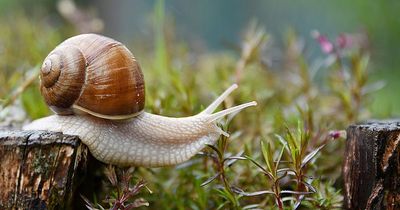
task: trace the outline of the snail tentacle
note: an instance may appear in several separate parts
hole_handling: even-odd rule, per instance
[[[218,106],[239,86],[237,84],[233,84],[227,89],[204,110],[200,113],[198,114],[209,114],[213,113]]]

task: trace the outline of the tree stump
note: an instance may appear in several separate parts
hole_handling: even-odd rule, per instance
[[[88,150],[86,146],[81,143],[77,136],[64,135],[61,133],[38,131],[20,131],[0,130],[0,209],[60,209],[71,208],[71,201],[73,193],[79,182],[86,168]]]
[[[349,126],[347,130],[347,138],[344,165],[343,164],[344,187],[344,207],[347,209],[400,209],[400,120],[396,121],[372,121],[367,123]]]

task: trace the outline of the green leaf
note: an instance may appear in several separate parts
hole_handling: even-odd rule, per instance
[[[282,189],[281,194],[289,194],[302,195],[313,194],[313,192],[303,192],[295,191],[287,190],[283,190]]]
[[[261,141],[261,146],[262,152],[264,159],[264,160],[267,165],[267,169],[271,174],[275,174],[273,170],[274,166],[273,158],[271,152],[270,144],[269,142],[265,144],[263,143],[265,142]]]
[[[261,209],[261,208],[260,204],[249,204],[251,205],[247,205],[242,208],[244,210],[248,210]]]
[[[208,148],[209,147],[216,152],[219,158],[220,159],[224,158],[223,157],[222,153],[220,152],[218,148],[217,148],[213,145],[211,145],[207,144]]]
[[[285,139],[287,140],[288,145],[291,158],[293,162],[294,163],[295,163],[298,155],[298,149],[295,138],[294,137],[289,128],[287,126],[287,134]]]
[[[274,180],[274,176],[266,169],[253,159],[251,157],[247,156],[244,157],[249,160],[254,164],[260,169],[262,170],[264,174],[268,176],[271,180]]]
[[[306,156],[303,160],[301,164],[301,168],[303,168],[306,164],[307,166],[308,162],[312,160],[325,145],[326,144],[322,145],[316,149],[314,150]]]
[[[221,173],[219,171],[218,173],[214,175],[208,179],[200,185],[202,187],[209,184],[210,183],[216,179]]]
[[[225,158],[223,161],[225,163],[224,165],[228,167],[229,167],[234,164],[237,160],[246,160],[246,158],[242,157],[242,156],[244,152],[243,150],[241,151],[235,155],[230,157]]]
[[[278,168],[280,164],[281,158],[282,160],[283,153],[285,149],[285,147],[283,146],[279,154],[278,159],[275,164],[275,170],[274,168],[275,174],[276,174],[278,170]]]
[[[217,207],[217,210],[223,209],[224,206],[228,204],[228,201],[225,202],[221,204]]]
[[[249,192],[245,192],[241,189],[237,188],[234,191],[234,192],[243,196],[249,197],[254,196],[262,195],[267,194],[276,194],[272,191],[264,190],[263,191]]]
[[[217,191],[220,195],[222,197],[226,199],[232,203],[234,205],[236,205],[237,204],[236,199],[231,193],[227,191],[228,190],[224,188],[220,190],[217,189]]]

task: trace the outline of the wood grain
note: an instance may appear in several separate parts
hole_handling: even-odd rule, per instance
[[[70,208],[73,193],[79,182],[82,177],[81,175],[86,169],[88,149],[80,141],[77,136],[64,135],[61,133],[38,131],[0,130],[0,209],[61,209]]]

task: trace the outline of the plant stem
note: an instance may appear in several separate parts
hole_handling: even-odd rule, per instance
[[[282,200],[280,196],[280,189],[279,185],[274,184],[274,187],[275,199],[278,206],[279,210],[283,210],[284,208],[283,209],[283,204]],[[276,181],[275,182],[276,184]]]
[[[225,152],[227,148],[228,144],[227,143],[227,137],[223,136],[222,136],[220,140],[220,144],[218,144],[219,148],[218,148],[221,154],[221,156],[218,156],[218,161],[217,166],[218,164],[218,170],[220,174],[219,177],[226,191],[233,199],[232,201],[231,201],[234,208],[235,209],[239,209],[239,205],[234,193],[233,193],[230,185],[226,177],[225,170]]]
[[[14,93],[12,93],[10,97],[5,100],[2,106],[4,108],[10,105],[11,104],[13,104],[18,97],[33,83],[36,81],[39,75],[39,71],[38,71],[35,69],[34,68],[34,73],[17,88]]]

